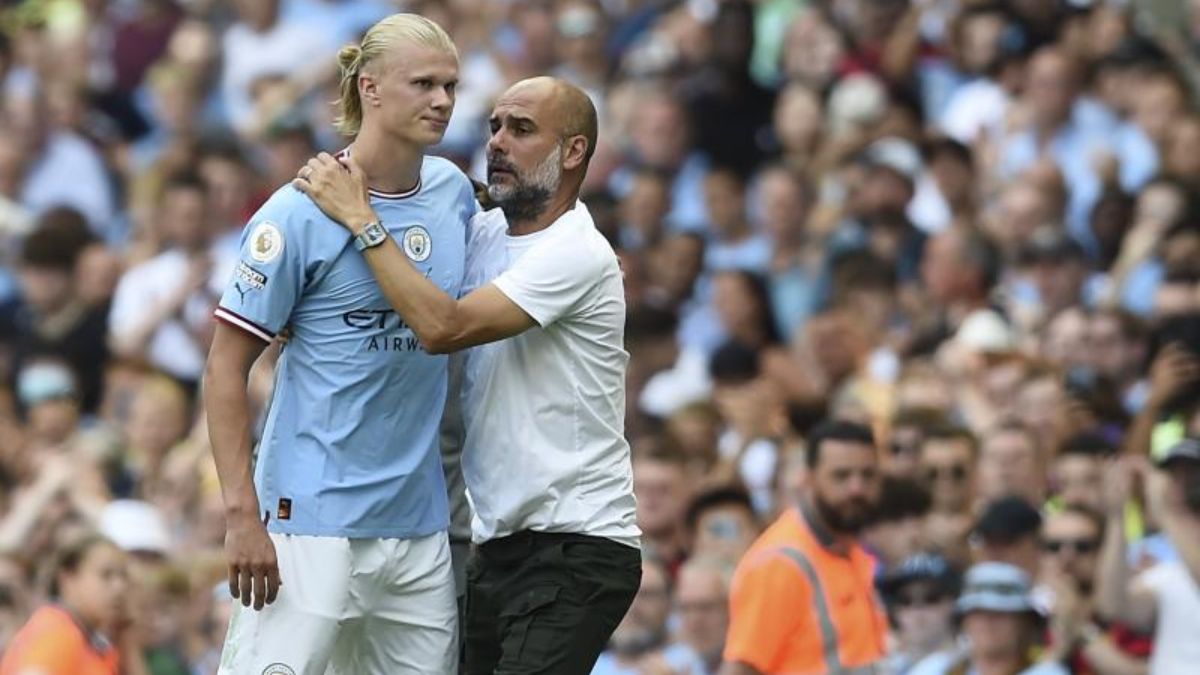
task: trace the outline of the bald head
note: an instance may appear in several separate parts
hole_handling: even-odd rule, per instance
[[[587,140],[584,167],[594,154],[598,136],[598,122],[596,109],[589,96],[580,88],[562,79],[546,76],[540,76],[519,81],[510,87],[500,99],[502,101],[511,96],[526,99],[545,112],[547,121],[556,129],[564,141],[576,136],[581,136]]]

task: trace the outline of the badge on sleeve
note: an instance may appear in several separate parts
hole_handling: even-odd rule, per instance
[[[415,225],[408,228],[405,232],[402,239],[403,250],[408,257],[415,262],[423,262],[429,258],[431,254],[432,242],[429,232],[421,225]]]
[[[273,222],[265,221],[257,225],[251,234],[250,243],[250,254],[253,260],[262,263],[268,263],[274,260],[282,253],[284,246],[284,239],[281,231]]]

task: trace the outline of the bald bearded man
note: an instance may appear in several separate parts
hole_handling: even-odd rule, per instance
[[[468,568],[466,623],[466,674],[523,673],[587,674],[631,603],[640,583],[641,561],[628,442],[624,439],[624,379],[628,356],[623,347],[625,309],[622,277],[615,255],[578,197],[596,143],[597,123],[594,106],[581,90],[560,80],[543,77],[520,81],[499,98],[490,119],[487,199],[498,208],[480,212],[470,222],[466,276],[461,300],[449,297],[412,265],[437,241],[389,241],[362,251],[391,306],[430,353],[445,353],[471,348],[466,362],[462,406],[466,434],[462,463],[472,510],[472,538],[477,546]],[[328,215],[356,235],[379,222],[368,201],[365,182],[353,159],[322,156],[310,162],[305,180],[296,182]]]

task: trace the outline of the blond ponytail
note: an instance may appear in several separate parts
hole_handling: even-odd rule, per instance
[[[340,75],[340,98],[338,102],[339,112],[334,121],[337,131],[344,136],[353,136],[357,134],[361,126],[362,116],[362,105],[358,89],[358,77],[362,69],[363,51],[359,45],[347,45],[338,52],[338,63]]]
[[[367,31],[360,45],[348,45],[342,48],[338,55],[340,78],[338,112],[334,122],[337,131],[345,136],[353,136],[360,132],[363,118],[363,107],[358,88],[358,81],[363,69],[377,60],[391,47],[398,43],[407,42],[443,50],[457,57],[457,50],[449,36],[437,23],[416,14],[398,13],[381,20]]]

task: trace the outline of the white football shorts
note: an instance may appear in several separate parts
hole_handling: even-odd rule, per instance
[[[275,602],[259,611],[236,604],[225,641],[219,675],[442,675],[457,673],[458,655],[456,595],[447,533],[441,532],[418,539],[355,539],[269,534],[275,545],[282,584]]]

